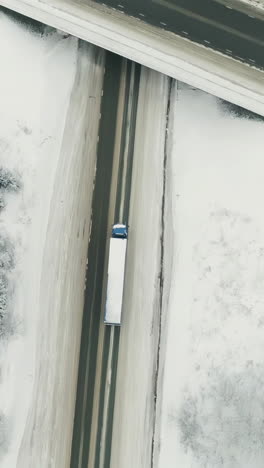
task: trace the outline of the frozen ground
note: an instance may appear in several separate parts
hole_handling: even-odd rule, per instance
[[[1,210],[0,227],[0,306],[5,320],[0,320],[1,330],[0,347],[0,465],[5,468],[28,468],[65,467],[69,462],[70,447],[81,322],[92,190],[95,171],[95,157],[103,72],[103,54],[91,45],[79,46],[76,38],[65,39],[55,33],[46,34],[42,37],[29,31],[0,14],[0,55],[1,59],[0,94],[0,171],[9,171],[18,187],[0,185],[0,200],[6,204]]]
[[[264,293],[264,220],[262,201],[264,196],[263,175],[264,168],[263,149],[263,122],[236,116],[231,106],[225,105],[211,96],[181,85],[178,91],[174,90],[170,118],[167,193],[167,206],[171,212],[167,219],[166,231],[172,232],[172,265],[171,276],[166,277],[166,287],[169,291],[168,308],[162,312],[166,315],[166,327],[162,342],[164,372],[160,404],[161,431],[156,443],[156,466],[160,468],[173,468],[177,466],[187,468],[262,468],[264,463],[263,437],[264,433],[263,411],[264,401],[263,393],[264,375],[263,359]]]

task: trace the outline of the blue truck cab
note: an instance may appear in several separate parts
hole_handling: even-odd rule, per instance
[[[112,238],[118,238],[127,239],[128,232],[127,231],[127,226],[124,224],[116,224],[112,226]]]

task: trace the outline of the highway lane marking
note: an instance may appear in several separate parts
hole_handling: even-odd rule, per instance
[[[104,352],[106,327],[103,323],[101,310],[100,315],[101,319],[98,337],[98,352],[96,360],[96,371],[93,398],[91,425],[90,445],[88,459],[88,466],[95,466],[97,451],[97,443],[105,442],[105,434],[107,437],[107,420],[105,427],[98,425],[104,422],[106,408],[103,406],[107,404],[107,388],[109,381],[108,376],[108,366],[107,368],[104,377],[102,373],[103,363],[102,357]],[[110,192],[109,210],[107,217],[108,221],[106,225],[110,226],[114,220],[115,205],[117,196],[118,178],[118,171],[120,163],[120,148],[122,137],[122,130],[124,109],[126,93],[127,60],[122,58],[122,64],[118,97],[116,120],[116,124],[114,148],[112,174],[112,180]],[[104,305],[106,281],[106,265],[104,269],[102,300]],[[105,385],[106,391],[102,403],[100,398],[102,389]],[[100,420],[99,415],[101,404],[103,409],[102,420]],[[101,426],[103,428],[101,433],[102,439],[99,436]],[[107,366],[109,357],[107,353],[106,360]]]
[[[245,59],[237,55],[234,55],[233,57],[238,60],[242,61],[246,60]]]
[[[122,220],[125,214],[124,212],[125,194],[126,181],[127,175],[128,160],[129,152],[129,141],[130,129],[132,124],[132,120],[131,115],[132,117],[133,103],[134,94],[135,72],[135,64],[136,63],[132,62],[131,67],[131,78],[129,92],[127,112],[128,117],[128,123],[126,127],[125,136],[125,144],[123,158],[123,171],[121,183],[121,195],[119,211],[119,219]]]
[[[114,341],[114,337],[115,327],[111,325],[110,338],[110,343],[108,357],[107,366],[106,387],[104,403],[104,410],[102,426],[102,434],[100,442],[100,452],[99,467],[104,468],[105,460],[106,433],[107,425],[107,419],[109,404],[110,391],[111,387],[112,377],[112,364],[111,366],[112,361]]]

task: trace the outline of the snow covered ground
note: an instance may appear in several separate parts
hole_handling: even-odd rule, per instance
[[[166,327],[162,342],[164,374],[162,378],[162,388],[160,406],[161,429],[159,438],[156,442],[156,466],[160,468],[173,468],[177,466],[187,468],[262,468],[264,461],[263,437],[264,433],[263,411],[264,401],[263,393],[264,375],[263,359],[264,293],[264,217],[262,203],[264,196],[263,174],[264,170],[263,145],[264,122],[233,114],[234,108],[209,95],[182,85],[178,90],[174,89],[170,118],[167,193],[167,207],[171,215],[167,217],[166,230],[172,233],[172,248],[170,252],[172,263],[171,275],[165,275],[168,298],[168,308],[162,312],[166,315]]]
[[[5,468],[65,467],[69,464],[70,446],[74,407],[76,378],[83,302],[87,247],[90,227],[91,201],[93,185],[103,72],[103,53],[88,44],[79,46],[76,38],[65,38],[51,31],[43,36],[34,34],[0,13],[0,46],[1,68],[0,85],[0,201],[5,204],[0,213],[0,459],[0,465]]]

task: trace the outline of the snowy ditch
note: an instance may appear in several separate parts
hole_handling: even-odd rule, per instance
[[[0,114],[0,464],[6,468],[65,467],[69,463],[82,314],[87,250],[93,185],[95,173],[96,151],[103,72],[104,55],[101,51],[72,37],[66,38],[48,28],[44,34],[35,27],[33,31],[0,13],[0,55],[1,59]]]

